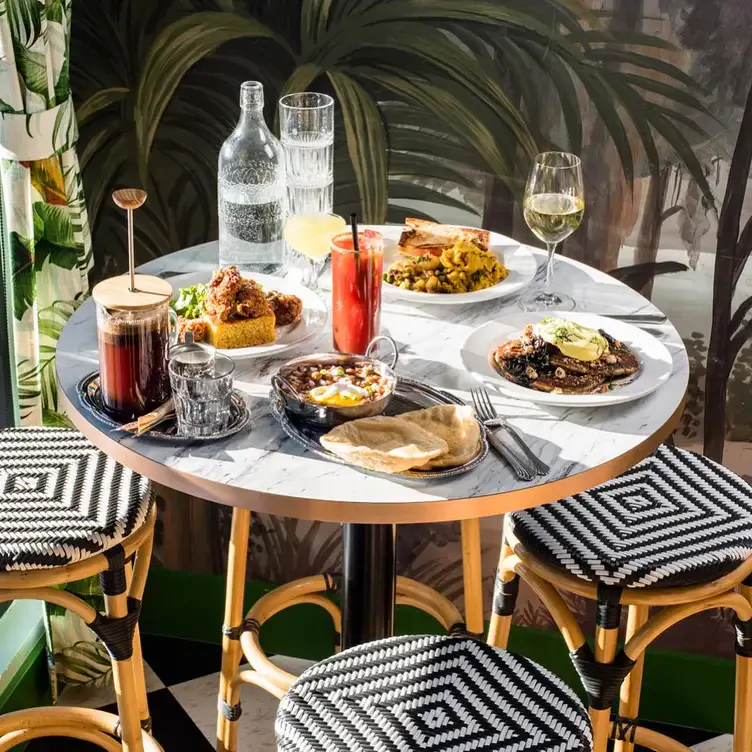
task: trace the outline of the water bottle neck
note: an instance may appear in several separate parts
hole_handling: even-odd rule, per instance
[[[255,107],[253,108],[242,108],[237,128],[242,128],[250,126],[259,126],[267,128],[263,113],[263,107]]]

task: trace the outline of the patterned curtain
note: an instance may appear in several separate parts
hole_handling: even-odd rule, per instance
[[[62,327],[88,293],[88,273],[92,263],[91,240],[78,160],[75,149],[78,133],[69,82],[69,56],[72,0],[0,0],[0,169],[6,244],[12,265],[14,342],[20,419],[23,424],[67,425],[66,419],[59,410],[54,371],[55,349]],[[104,648],[78,617],[58,607],[47,605],[46,622],[52,693],[56,700],[58,682],[101,685],[110,682],[110,662]],[[101,596],[96,578],[67,585],[96,607],[101,607]]]
[[[21,422],[25,424],[66,424],[58,406],[54,370],[55,347],[62,327],[89,290],[87,275],[92,263],[91,240],[78,161],[75,148],[78,133],[69,82],[69,50],[72,0],[0,0],[0,168],[7,239],[13,265],[13,302],[15,350]]]

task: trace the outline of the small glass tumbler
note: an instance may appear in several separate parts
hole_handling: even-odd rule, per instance
[[[171,387],[179,434],[185,436],[204,437],[217,435],[228,427],[231,415],[232,393],[235,364],[231,358],[215,352],[213,348],[197,345],[181,348],[171,354],[169,366]]]

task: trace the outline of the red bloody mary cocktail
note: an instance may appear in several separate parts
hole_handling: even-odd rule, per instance
[[[358,233],[359,252],[354,250],[352,234],[348,232],[339,233],[332,238],[332,278],[333,336],[334,348],[341,352],[364,354],[371,340],[380,334],[381,294],[383,267],[383,239],[380,233],[372,230],[363,230]]]

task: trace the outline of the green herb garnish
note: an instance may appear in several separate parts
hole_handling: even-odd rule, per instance
[[[190,287],[179,290],[179,294],[177,299],[171,302],[172,307],[178,315],[186,319],[195,319],[199,318],[203,315],[204,303],[207,293],[207,287],[203,284],[198,284]]]

